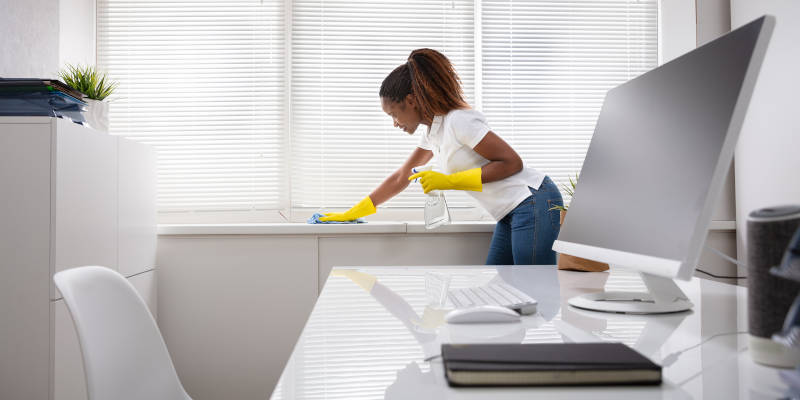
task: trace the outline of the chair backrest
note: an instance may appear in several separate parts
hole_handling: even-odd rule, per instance
[[[129,282],[119,273],[104,267],[89,266],[62,271],[54,275],[54,280],[71,314],[80,342],[86,375],[89,399],[138,400],[142,399],[161,400],[190,400],[180,382],[160,332],[144,301]]]

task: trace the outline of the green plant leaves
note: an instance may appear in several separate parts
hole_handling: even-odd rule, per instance
[[[114,92],[118,84],[108,79],[105,73],[101,73],[93,66],[85,66],[68,64],[66,68],[59,72],[59,77],[69,86],[83,93],[87,98],[97,100],[103,100]]]
[[[578,177],[578,173],[576,173],[574,179],[571,177],[569,177],[569,185],[565,184],[562,184],[562,189],[571,199],[574,195],[574,190],[577,185]],[[553,206],[548,210],[561,210],[566,211],[569,206],[567,205],[562,206]]]

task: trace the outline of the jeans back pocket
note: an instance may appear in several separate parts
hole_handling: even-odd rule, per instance
[[[563,207],[563,201],[560,195],[558,196],[560,197],[547,200],[548,209],[548,213],[551,225],[557,233],[560,229],[560,210],[553,207]]]

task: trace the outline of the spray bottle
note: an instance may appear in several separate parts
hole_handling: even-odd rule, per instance
[[[434,229],[442,225],[450,224],[451,218],[447,206],[444,193],[439,190],[432,190],[427,193],[424,213],[426,229]],[[423,166],[413,167],[411,172],[415,173],[434,170],[431,164]]]

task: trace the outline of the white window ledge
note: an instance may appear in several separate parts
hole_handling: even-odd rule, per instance
[[[430,231],[426,229],[423,222],[371,222],[363,224],[318,224],[296,223],[229,224],[164,224],[158,225],[158,235],[320,235],[363,234],[418,233],[490,233],[494,231],[495,221],[456,222]],[[712,221],[709,229],[713,231],[735,231],[735,221]]]
[[[372,222],[361,224],[323,224],[289,223],[237,224],[178,224],[158,225],[158,235],[296,235],[361,234],[408,233],[456,233],[479,232],[493,232],[495,223],[491,221],[484,222],[457,222],[431,230],[427,230],[422,222]]]

